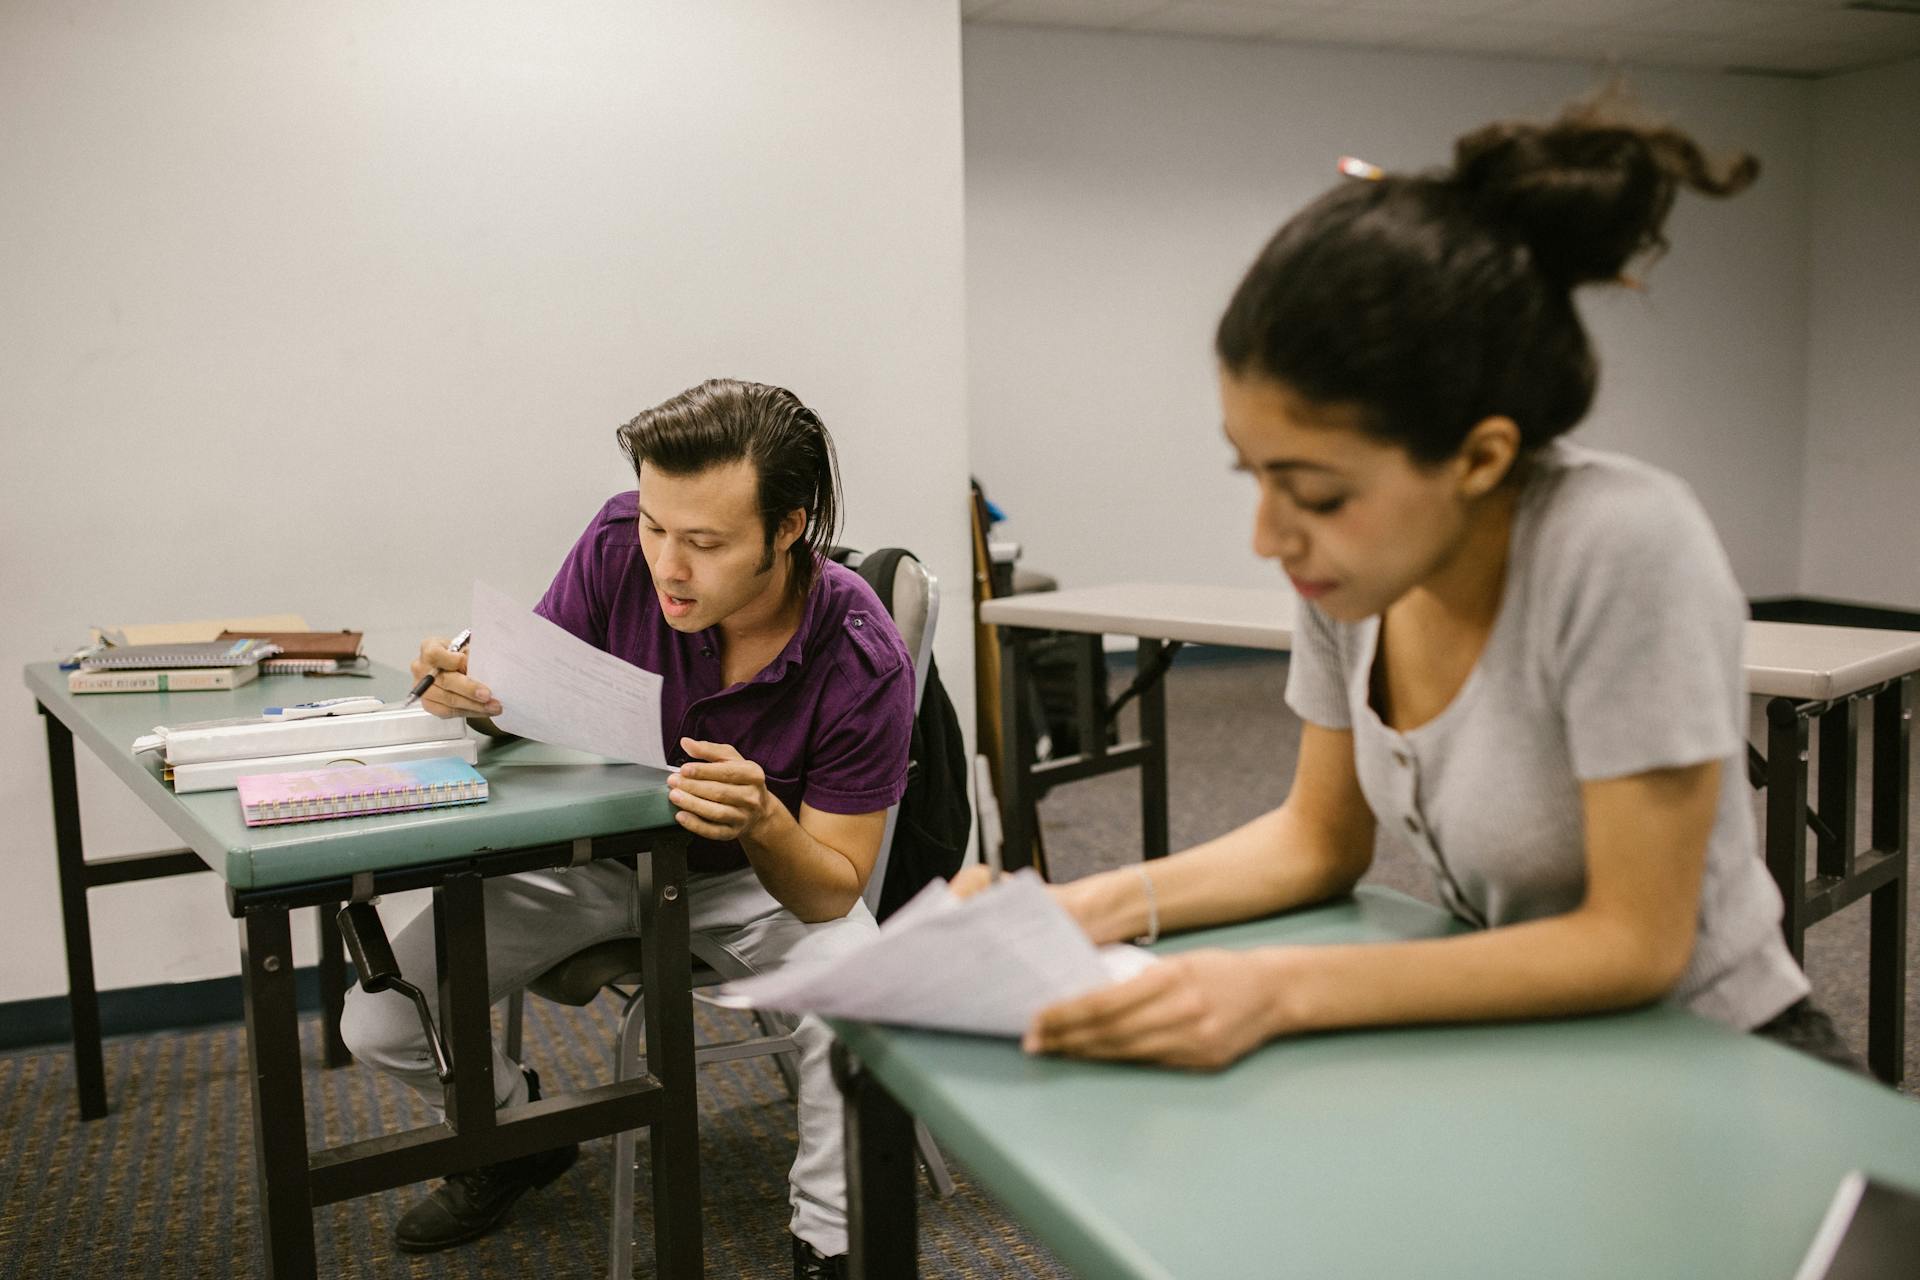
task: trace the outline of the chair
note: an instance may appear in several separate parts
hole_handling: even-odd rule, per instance
[[[644,1004],[640,987],[640,944],[637,938],[610,939],[575,953],[529,982],[526,989],[556,1003],[584,1008],[605,988],[617,992],[625,1002],[614,1047],[614,1078],[619,1081],[643,1070]],[[939,610],[938,582],[914,557],[900,557],[892,592],[892,615],[914,661],[916,714],[923,694]],[[696,1065],[772,1054],[791,1098],[797,1096],[797,1074],[790,1056],[797,1051],[789,1022],[778,1014],[755,1012],[758,1035],[696,1046]],[[630,1130],[616,1134],[610,1230],[610,1277],[627,1280],[632,1270],[632,1224],[635,1189],[635,1132]],[[692,983],[697,1000],[701,989],[752,974],[739,958],[711,937],[694,932],[688,941],[694,960]],[[935,1194],[944,1198],[955,1190],[951,1175],[924,1125],[915,1120],[919,1154]],[[891,851],[898,804],[887,811],[881,846],[862,898],[871,910],[877,909]],[[508,996],[505,1052],[509,1058],[519,1059],[523,1008],[521,991]],[[862,557],[851,552],[846,562],[852,568]]]

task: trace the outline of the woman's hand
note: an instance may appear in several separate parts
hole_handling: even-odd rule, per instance
[[[1169,956],[1132,979],[1044,1009],[1035,1018],[1022,1041],[1026,1052],[1095,1059],[1137,1061],[1202,1070],[1222,1069],[1282,1031],[1277,993],[1281,978],[1275,952],[1204,949]]]
[[[1090,887],[1088,879],[1061,884],[1048,884],[1046,888],[1053,897],[1095,942],[1101,941],[1094,934],[1091,925],[1092,905],[1086,891]],[[965,866],[949,880],[949,889],[957,897],[963,899],[971,897],[988,887],[992,882],[992,871],[982,863]]]

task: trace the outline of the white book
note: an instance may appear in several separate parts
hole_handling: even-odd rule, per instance
[[[216,667],[151,670],[73,670],[68,675],[69,692],[77,694],[132,692],[176,692],[206,690],[232,690],[253,681],[260,672],[256,664],[236,667]]]
[[[352,752],[367,748],[418,742],[455,740],[467,737],[468,729],[464,718],[441,718],[417,707],[352,714],[319,716],[288,721],[266,720],[192,728],[156,729],[165,742],[166,762],[173,765],[322,752]]]
[[[331,751],[186,764],[173,767],[170,773],[176,794],[235,788],[237,778],[245,775],[303,771],[358,764],[387,764],[406,760],[451,757],[476,765],[479,743],[471,736],[460,739],[399,744],[342,751]]]

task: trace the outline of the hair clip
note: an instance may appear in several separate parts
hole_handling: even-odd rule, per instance
[[[1346,176],[1371,181],[1378,181],[1385,177],[1385,171],[1375,165],[1352,156],[1341,156],[1338,161],[1338,170]]]

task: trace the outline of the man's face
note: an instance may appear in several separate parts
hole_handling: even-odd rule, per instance
[[[667,474],[643,463],[638,484],[639,538],[666,621],[677,631],[692,633],[709,628],[768,594],[785,590],[785,558],[771,555],[757,507],[757,480],[751,461],[741,459],[689,475]]]

